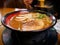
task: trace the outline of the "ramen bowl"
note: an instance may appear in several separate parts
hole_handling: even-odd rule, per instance
[[[24,44],[24,45],[29,45],[35,42],[36,39],[37,40],[38,39],[39,40],[39,38],[38,37],[40,37],[41,38],[41,36],[44,36],[39,34],[43,34],[42,32],[47,32],[47,30],[48,30],[53,27],[56,23],[58,21],[56,20],[55,16],[47,12],[44,11],[40,11],[40,10],[19,10],[19,11],[14,11],[14,12],[7,13],[2,19],[2,23],[6,27],[6,29],[11,30],[11,36],[13,39],[16,42],[17,45],[19,43],[19,44],[22,43],[22,45]],[[34,18],[31,18],[33,16]],[[47,19],[45,17],[48,17]],[[26,15],[28,15],[26,16]],[[31,16],[31,15],[33,15]],[[38,16],[36,17],[36,16]],[[23,18],[21,19],[21,18]],[[45,20],[47,20],[45,21]],[[40,24],[38,25],[38,24]],[[25,27],[25,26],[27,26]],[[46,26],[48,26],[46,27]],[[17,28],[17,27],[19,27]],[[26,27],[28,27],[26,28]],[[20,17],[21,16],[21,17]],[[48,21],[47,21],[48,20]],[[47,22],[46,21],[47,21]],[[37,27],[36,26],[37,26]],[[45,34],[44,35],[45,35]]]

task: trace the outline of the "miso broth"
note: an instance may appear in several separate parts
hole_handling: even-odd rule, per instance
[[[13,28],[14,29],[22,31],[34,31],[44,29],[50,26],[51,24],[52,26],[52,20],[45,14],[33,12],[29,12],[29,13],[20,14],[20,12],[18,15],[14,16],[10,19],[9,26]]]

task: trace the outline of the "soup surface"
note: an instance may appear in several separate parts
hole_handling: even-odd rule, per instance
[[[52,25],[52,20],[45,14],[40,13],[36,12],[29,12],[27,13],[20,13],[17,15],[12,17],[9,22],[9,26],[14,29],[22,31],[35,31],[47,28],[48,27],[51,25]]]

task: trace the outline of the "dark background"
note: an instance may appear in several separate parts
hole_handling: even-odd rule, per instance
[[[4,0],[0,0],[0,8],[2,8],[4,4]]]

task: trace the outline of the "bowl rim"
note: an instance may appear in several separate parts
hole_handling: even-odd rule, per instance
[[[55,16],[48,12],[43,11],[40,10],[36,12],[47,14],[48,14],[55,18],[54,20],[54,24],[53,24],[50,26],[46,28],[40,30],[34,31],[35,30],[29,31],[20,31],[21,32],[37,32],[47,30],[52,27],[57,23],[57,20]],[[11,14],[17,13],[21,11],[22,10],[16,11],[10,12],[6,14],[5,14],[4,18],[3,16],[1,21],[3,25],[7,28],[11,30],[13,30],[18,31],[20,30],[15,29],[11,28],[4,23],[6,18]],[[27,10],[30,11],[37,11],[35,10]]]

